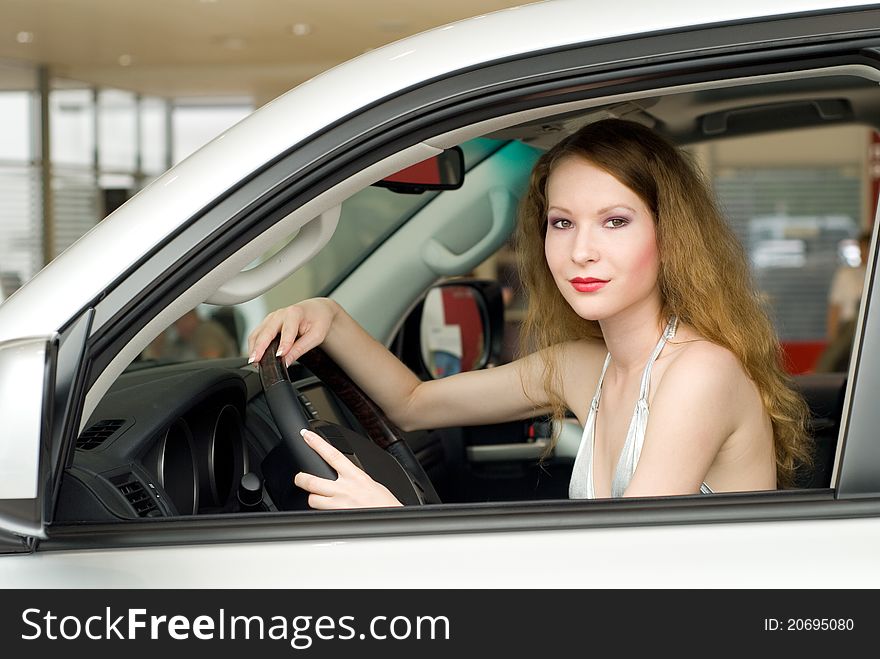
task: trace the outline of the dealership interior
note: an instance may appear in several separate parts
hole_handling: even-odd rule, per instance
[[[398,39],[481,13],[511,9],[521,3],[502,0],[447,0],[442,3],[416,3],[409,0],[165,0],[0,0],[0,215],[0,302],[11,295],[61,252],[154,179],[257,108],[337,64]],[[858,239],[872,226],[880,176],[880,139],[872,127],[842,125],[812,130],[808,140],[797,130],[687,145],[713,183],[718,198],[746,248],[762,291],[774,299],[780,336],[789,347],[792,373],[812,371],[828,341],[828,299],[835,270],[862,266]],[[499,278],[510,258],[503,250],[474,271],[475,275]]]

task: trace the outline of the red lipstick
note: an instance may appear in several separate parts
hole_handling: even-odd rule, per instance
[[[607,284],[609,280],[603,280],[591,277],[585,278],[576,277],[571,279],[570,282],[577,292],[594,292],[599,290]]]

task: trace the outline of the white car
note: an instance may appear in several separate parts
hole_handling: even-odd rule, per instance
[[[245,356],[165,362],[151,352],[189,309],[225,321],[238,341],[270,310],[310,296],[329,295],[425,378],[497,363],[503,353],[500,286],[481,278],[460,280],[494,259],[499,272],[528,170],[542,150],[586,122],[613,115],[646,123],[683,145],[708,145],[736,136],[851,123],[880,127],[880,6],[848,0],[712,3],[685,0],[596,3],[561,0],[507,10],[439,28],[373,51],[315,78],[257,111],[168,172],[103,221],[0,306],[0,585],[7,587],[413,587],[828,587],[880,587],[880,418],[875,394],[880,384],[880,301],[873,283],[873,245],[849,371],[796,378],[812,407],[818,450],[817,468],[796,490],[617,500],[569,500],[565,497],[580,428],[564,423],[556,452],[537,465],[549,431],[544,419],[482,428],[452,428],[405,434],[392,427],[318,351],[288,372],[248,364]],[[263,389],[278,384],[289,408],[351,449],[366,469],[414,504],[397,510],[311,511],[288,485],[291,464],[282,421],[271,414]],[[415,194],[397,174],[421,162],[457,161],[463,151],[465,168]],[[437,296],[457,295],[467,309],[455,322],[436,316]]]

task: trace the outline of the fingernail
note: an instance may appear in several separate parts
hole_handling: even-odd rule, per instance
[[[305,438],[307,437],[306,433],[308,432],[307,429],[301,429],[300,434]]]
[[[255,353],[252,353],[249,358],[248,363],[249,364],[253,363],[256,361],[256,357]]]
[[[280,347],[277,352],[275,354],[276,357],[278,357],[282,355],[282,350]]]

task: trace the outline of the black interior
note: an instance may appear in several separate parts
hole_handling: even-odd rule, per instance
[[[811,411],[811,429],[814,442],[813,467],[802,472],[796,485],[801,488],[829,488],[842,416],[847,379],[847,373],[816,373],[794,376],[795,385],[806,401]]]
[[[245,473],[255,474],[263,482],[262,462],[281,440],[265,401],[256,368],[244,366],[242,359],[162,365],[140,363],[120,377],[96,409],[79,438],[72,463],[63,484],[56,517],[62,520],[102,520],[236,512],[242,510],[276,510],[275,503],[264,493],[258,506],[246,506],[240,501],[239,490]],[[355,427],[355,422],[318,381],[302,368],[294,365],[292,372],[300,387],[302,407],[307,417]]]

